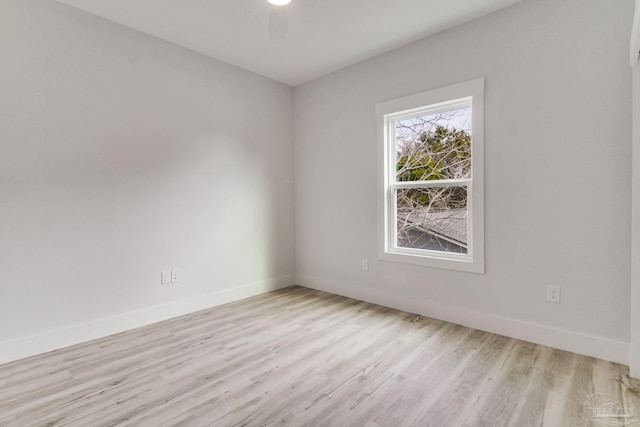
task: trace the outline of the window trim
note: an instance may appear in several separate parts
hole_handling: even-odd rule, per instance
[[[379,194],[378,201],[378,256],[380,260],[477,273],[485,273],[484,252],[484,90],[484,77],[376,104],[379,156],[378,181]],[[391,167],[389,158],[395,158],[395,145],[387,142],[395,137],[394,130],[390,128],[389,121],[413,116],[426,108],[436,113],[440,107],[444,111],[454,108],[462,102],[468,102],[470,98],[472,111],[471,179],[457,180],[432,181],[390,184]],[[416,185],[437,186],[466,185],[469,196],[467,203],[468,215],[468,231],[469,241],[467,254],[457,254],[446,252],[419,250],[407,248],[393,248],[391,244],[391,231],[395,229],[394,218],[389,211],[395,204],[395,190],[405,185],[415,189]]]

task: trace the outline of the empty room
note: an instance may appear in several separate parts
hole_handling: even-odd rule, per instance
[[[0,427],[63,426],[310,426],[415,427],[640,426],[640,0],[70,0],[0,0]]]

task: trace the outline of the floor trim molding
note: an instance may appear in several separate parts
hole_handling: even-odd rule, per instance
[[[307,275],[296,275],[296,283],[301,286],[344,296],[438,319],[477,329],[584,355],[628,365],[629,361],[629,343],[567,330],[560,329],[497,315],[429,301],[411,299],[380,290]]]
[[[0,364],[17,360],[103,337],[172,318],[268,292],[289,286],[294,285],[294,274],[239,286],[172,302],[163,305],[155,306],[75,325],[69,327],[47,331],[43,333],[5,342],[0,342]]]

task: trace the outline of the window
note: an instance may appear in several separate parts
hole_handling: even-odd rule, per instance
[[[380,169],[380,259],[401,262],[480,273],[484,273],[483,150],[483,105],[484,79],[471,81],[377,104],[376,109],[382,158]]]

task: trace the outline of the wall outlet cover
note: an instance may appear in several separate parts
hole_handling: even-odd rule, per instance
[[[547,285],[547,301],[555,303],[560,303],[561,297],[561,288],[558,286],[553,286],[549,285],[548,287]]]
[[[181,279],[181,275],[180,270],[176,269],[172,269],[171,272],[171,281],[172,283],[179,282]]]
[[[172,275],[171,270],[164,270],[162,271],[161,272],[161,284],[167,284],[171,283]]]

